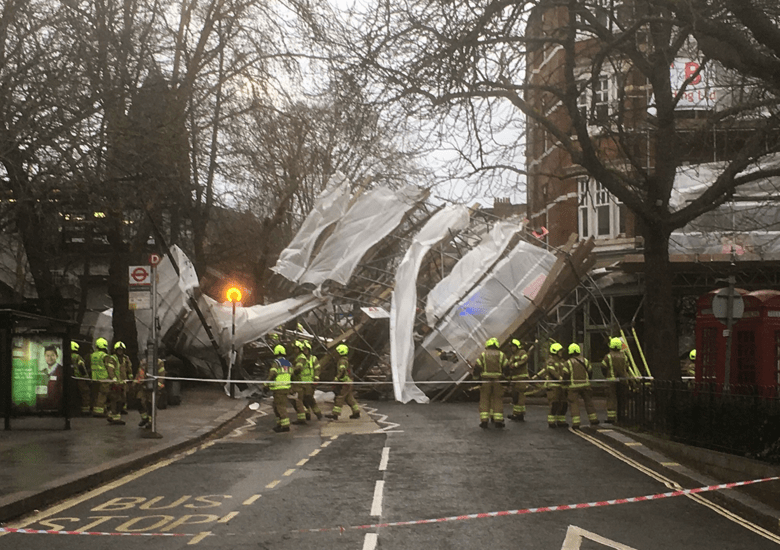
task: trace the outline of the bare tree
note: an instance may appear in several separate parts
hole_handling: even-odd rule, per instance
[[[355,67],[381,87],[383,96],[428,112],[444,123],[453,120],[469,129],[460,152],[481,170],[504,169],[522,173],[521,147],[532,146],[535,140],[546,140],[564,154],[562,164],[578,166],[607,189],[637,216],[644,240],[646,279],[646,350],[654,374],[661,378],[678,378],[674,304],[668,251],[671,232],[728,200],[738,185],[778,175],[777,169],[763,161],[778,151],[777,70],[780,59],[777,5],[759,0],[685,1],[647,0],[616,1],[546,0],[523,2],[496,0],[486,2],[425,0],[400,4],[383,0],[372,5],[350,32],[362,40],[349,40]],[[721,162],[718,176],[698,198],[676,210],[669,204],[678,167],[701,154],[697,147],[708,134],[727,128],[732,139],[716,158]],[[706,68],[731,83],[723,101],[703,107],[685,108],[686,94]],[[669,67],[678,57],[696,61],[696,68],[676,82]],[[613,94],[602,111],[596,98],[605,74],[616,83]],[[489,147],[516,150],[507,167],[491,162]],[[525,119],[527,134],[518,129],[514,140],[498,142],[494,128],[519,128],[518,119]],[[572,178],[572,172],[547,174],[560,179]]]

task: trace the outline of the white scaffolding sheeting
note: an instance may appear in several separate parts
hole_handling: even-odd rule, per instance
[[[405,214],[414,207],[416,202],[424,196],[424,190],[416,187],[409,186],[403,189],[395,191],[382,187],[374,189],[360,196],[344,216],[338,222],[335,229],[299,280],[300,283],[310,283],[318,287],[328,279],[346,286],[358,263],[368,250],[387,236],[402,220]]]
[[[468,208],[461,206],[448,206],[431,217],[413,239],[397,269],[394,290],[392,297],[390,316],[390,350],[393,384],[395,399],[404,403],[413,400],[420,403],[428,403],[428,398],[412,381],[411,375],[415,345],[413,338],[417,304],[417,295],[416,282],[421,263],[427,252],[437,243],[452,232],[460,232],[468,226],[469,220]]]
[[[705,213],[671,235],[669,252],[673,254],[754,254],[760,256],[780,253],[780,203],[776,200],[780,190],[780,178],[764,178],[737,187],[731,199],[710,212]],[[679,210],[705,192],[722,172],[726,165],[722,163],[706,163],[679,168],[676,178],[670,204],[671,210]],[[759,169],[764,170],[780,167],[780,155],[770,155],[757,166],[753,166],[746,173]]]
[[[189,314],[190,308],[188,298],[199,285],[197,275],[192,263],[186,255],[178,246],[174,245],[170,249],[181,274],[177,274],[168,256],[164,256],[157,268],[157,296],[159,327],[159,334],[164,335],[175,325],[179,323],[181,318]],[[145,349],[151,329],[151,323],[152,313],[151,309],[135,310],[136,328],[137,332],[139,349]],[[112,308],[99,315],[94,332],[95,338],[102,337],[110,341],[113,339],[112,318]]]
[[[435,326],[441,316],[452,308],[477,282],[493,265],[499,258],[509,244],[513,236],[522,229],[523,224],[517,220],[502,220],[496,224],[477,246],[465,254],[448,275],[436,284],[427,297],[426,308],[426,318],[429,326]]]
[[[317,240],[326,228],[343,217],[347,210],[350,197],[349,183],[343,174],[337,172],[329,181],[328,186],[318,197],[311,212],[307,216],[294,238],[281,254],[276,264],[271,270],[296,283],[308,266]]]
[[[440,381],[460,381],[470,370],[467,362],[474,362],[484,347],[487,339],[501,334],[520,317],[523,311],[531,305],[530,298],[534,297],[556,260],[552,253],[521,240],[471,292],[467,294],[461,303],[449,311],[426,338],[416,353],[413,374],[415,380]],[[437,348],[445,352],[456,352],[457,362],[443,362],[439,356]]]
[[[197,364],[204,365],[205,361],[196,361],[198,356],[214,359],[211,342],[198,316],[189,303],[190,296],[195,295],[199,285],[194,267],[185,254],[178,247],[170,248],[181,273],[177,275],[167,255],[157,268],[158,282],[157,286],[158,314],[161,337],[174,328],[178,332],[175,339],[177,349]],[[235,345],[238,350],[245,344],[261,337],[275,327],[327,302],[310,294],[270,304],[236,308],[236,324]],[[222,355],[229,356],[232,344],[232,304],[223,304],[202,294],[197,298],[199,307],[210,327]],[[152,310],[136,310],[135,314],[139,349],[145,349],[151,326]],[[100,315],[96,324],[94,336],[113,340],[112,310],[108,309]]]

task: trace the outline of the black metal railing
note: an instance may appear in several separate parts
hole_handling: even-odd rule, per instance
[[[780,462],[780,398],[777,387],[745,386],[731,386],[726,393],[722,386],[712,383],[704,383],[647,380],[618,385],[619,406],[618,417],[621,425],[642,429],[678,442],[773,462]]]

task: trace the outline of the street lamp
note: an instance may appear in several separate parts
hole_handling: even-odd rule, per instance
[[[234,396],[234,386],[231,382],[232,378],[232,368],[236,355],[235,345],[236,315],[236,303],[241,301],[242,293],[240,289],[236,287],[230,287],[226,293],[227,300],[232,303],[232,322],[231,345],[231,350],[228,373],[229,394],[232,399]]]

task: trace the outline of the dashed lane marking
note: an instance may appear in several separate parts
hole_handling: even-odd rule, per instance
[[[251,497],[243,502],[242,504],[247,506],[252,504],[259,499],[263,495],[257,494]]]

